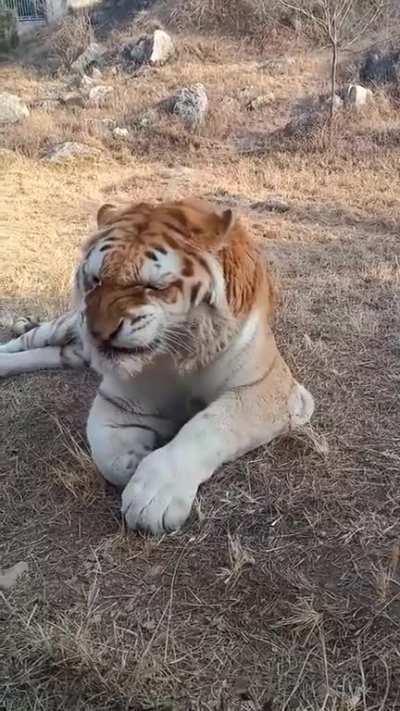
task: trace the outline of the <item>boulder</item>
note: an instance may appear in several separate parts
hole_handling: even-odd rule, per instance
[[[166,63],[175,53],[175,47],[171,36],[166,32],[160,29],[154,31],[152,51],[149,60],[150,64],[155,65],[161,65]]]
[[[71,68],[72,71],[77,73],[84,74],[88,68],[101,62],[103,56],[105,52],[105,48],[98,44],[99,43],[92,42],[80,56],[72,63]]]
[[[205,120],[208,110],[208,99],[206,90],[203,84],[199,83],[194,85],[180,89],[169,101],[170,112],[179,117],[184,123],[187,128],[192,129],[198,128]]]
[[[123,59],[129,63],[133,63],[135,67],[139,67],[144,64],[161,65],[165,63],[174,55],[175,51],[174,43],[170,35],[161,29],[156,29],[152,35],[147,35],[143,36],[138,39],[132,40],[125,44],[121,52]]]
[[[109,104],[114,91],[112,86],[100,85],[96,85],[90,89],[89,93],[88,102],[90,106],[95,107],[103,107]]]
[[[15,95],[5,92],[0,94],[0,124],[15,124],[29,116],[29,109],[22,99]]]
[[[100,151],[94,147],[76,142],[65,142],[52,147],[45,157],[46,160],[52,163],[62,163],[67,162],[76,158],[86,158],[100,156]]]
[[[373,94],[371,90],[360,85],[354,84],[350,84],[346,92],[346,104],[356,109],[357,109],[373,101]]]

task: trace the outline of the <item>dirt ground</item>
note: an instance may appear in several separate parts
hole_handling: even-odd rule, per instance
[[[0,709],[7,711],[148,711],[152,709],[188,711],[394,711],[400,708],[400,256],[399,237],[400,195],[398,177],[400,119],[388,106],[339,122],[340,139],[333,149],[323,151],[311,146],[268,148],[265,137],[285,124],[294,101],[325,89],[325,71],[302,51],[286,77],[275,76],[227,50],[215,58],[186,54],[184,65],[170,64],[141,79],[123,79],[125,119],[131,101],[143,107],[186,81],[203,81],[210,93],[211,113],[207,127],[194,138],[166,124],[119,150],[103,142],[101,159],[56,167],[41,160],[40,151],[53,132],[87,130],[84,108],[62,119],[48,115],[39,141],[32,141],[45,113],[33,110],[24,133],[10,132],[2,138],[0,194],[0,306],[4,326],[10,314],[52,315],[65,307],[72,264],[98,204],[120,197],[146,198],[197,195],[234,205],[265,245],[266,258],[281,282],[281,303],[275,327],[280,345],[293,370],[315,396],[317,409],[311,426],[221,469],[204,488],[190,526],[183,533],[155,540],[121,530],[118,495],[98,479],[87,452],[83,425],[97,384],[91,375],[72,372],[38,374],[3,381],[0,385],[0,550],[2,567],[25,561],[29,570],[12,589],[0,593]],[[13,64],[0,66],[1,85],[35,97],[48,79]],[[259,113],[246,111],[247,92],[274,94],[270,104]],[[253,205],[278,194],[290,208],[279,214]]]

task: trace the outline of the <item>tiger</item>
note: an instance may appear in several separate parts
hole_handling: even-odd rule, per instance
[[[274,309],[273,280],[256,241],[240,217],[230,209],[222,210],[201,199],[190,198],[156,203],[130,202],[123,205],[104,204],[97,212],[97,230],[85,241],[73,278],[71,310],[49,322],[40,324],[0,347],[0,377],[47,368],[90,367],[101,377],[87,421],[87,439],[94,464],[106,480],[121,490],[121,511],[127,527],[158,536],[181,529],[188,520],[200,486],[210,479],[219,467],[276,438],[308,423],[314,411],[314,401],[310,392],[296,380],[277,347],[271,324]]]

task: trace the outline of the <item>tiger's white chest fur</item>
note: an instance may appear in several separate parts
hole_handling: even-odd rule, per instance
[[[107,391],[125,399],[133,402],[139,397],[153,402],[155,408],[167,414],[178,422],[183,422],[193,415],[193,410],[198,409],[200,403],[206,406],[226,390],[238,388],[262,375],[265,366],[264,362],[259,363],[259,355],[260,341],[265,333],[266,325],[258,312],[253,312],[246,320],[227,348],[217,355],[213,361],[204,367],[190,372],[180,372],[170,358],[160,358],[132,379],[120,378],[112,374],[104,376],[103,385]]]

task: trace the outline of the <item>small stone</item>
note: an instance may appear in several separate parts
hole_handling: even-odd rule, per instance
[[[20,576],[28,570],[28,563],[22,561],[7,569],[0,569],[0,590],[7,590],[14,586]]]
[[[264,62],[258,67],[262,70],[267,70],[273,75],[287,74],[289,67],[294,66],[296,62],[295,57],[282,57],[284,58],[271,59]]]
[[[71,65],[71,71],[83,74],[89,67],[96,63],[100,62],[106,50],[100,45],[94,42],[93,41],[86,49]]]
[[[91,77],[94,82],[98,82],[102,80],[102,73],[100,69],[96,67],[93,67],[91,74]]]
[[[247,110],[252,111],[256,110],[261,109],[270,104],[275,100],[274,94],[268,94],[266,95],[261,95],[254,98],[249,101],[246,106]]]
[[[83,89],[89,89],[93,87],[95,83],[92,78],[85,74],[84,74],[81,80],[80,85]]]
[[[100,156],[100,151],[94,147],[76,142],[65,142],[52,148],[45,157],[46,160],[52,163],[63,163],[76,158],[86,158]]]
[[[94,107],[104,107],[109,103],[114,91],[113,87],[104,85],[98,85],[91,88],[89,92],[89,104]]]
[[[126,128],[115,127],[117,128],[114,128],[113,133],[114,138],[119,139],[125,140],[129,138],[129,130]]]
[[[271,198],[264,201],[255,202],[250,205],[251,209],[259,211],[266,211],[273,212],[284,213],[290,210],[290,205],[284,200],[280,198]]]
[[[89,124],[90,128],[94,133],[99,135],[105,138],[109,138],[111,136],[112,132],[116,126],[116,120],[109,118],[104,118],[100,119],[95,119],[91,120]]]
[[[344,104],[344,103],[341,97],[336,94],[335,94],[333,98],[333,110],[336,111],[337,111],[343,108]],[[328,101],[329,105],[331,103],[329,97]]]
[[[28,117],[30,113],[28,108],[24,101],[19,97],[10,93],[5,92],[0,94],[0,124],[14,124]]]
[[[145,129],[153,127],[157,123],[158,117],[158,113],[154,110],[150,109],[145,112],[140,116],[136,118],[135,123],[136,128],[141,129]]]
[[[73,108],[77,107],[81,108],[84,107],[84,100],[83,96],[79,93],[75,92],[69,92],[61,97],[61,101],[66,107]]]

